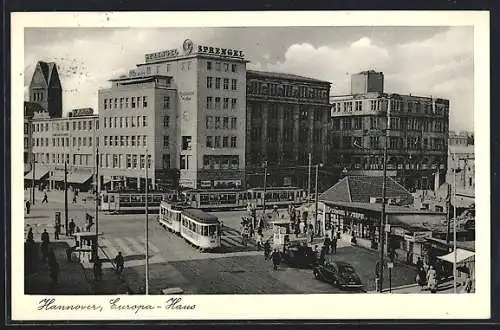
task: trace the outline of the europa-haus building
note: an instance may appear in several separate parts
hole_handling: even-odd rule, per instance
[[[145,62],[138,65],[126,75],[111,80],[111,87],[99,90],[98,105],[101,124],[99,154],[101,183],[109,184],[108,188],[114,189],[139,188],[144,185],[146,160],[149,159],[148,174],[149,184],[156,187],[178,185],[189,188],[228,188],[244,186],[245,176],[246,96],[246,61],[242,50],[197,45],[187,38],[179,49],[173,49],[145,55]]]

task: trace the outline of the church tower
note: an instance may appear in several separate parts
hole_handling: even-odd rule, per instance
[[[29,101],[38,104],[43,108],[43,111],[47,112],[51,118],[58,118],[62,117],[62,88],[57,69],[56,63],[39,61],[36,66],[29,88]]]

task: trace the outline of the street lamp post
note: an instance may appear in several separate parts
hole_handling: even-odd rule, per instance
[[[319,167],[324,165],[322,164],[316,164],[315,167],[316,167],[315,180],[315,226],[317,226],[318,222],[318,195],[319,197],[318,188],[318,181]]]
[[[31,200],[31,204],[34,205],[35,203],[35,166],[36,162],[33,158],[32,163],[32,183]]]
[[[267,174],[267,161],[265,161],[264,164],[264,179],[263,204],[263,219],[266,220],[265,218],[266,206],[266,198]]]
[[[145,172],[145,262],[146,260],[145,267],[145,294],[148,295],[149,293],[149,242],[148,219],[148,177],[149,155],[146,149]]]
[[[390,129],[390,108],[391,104],[389,99],[386,115],[387,113],[387,125],[385,133],[385,138],[383,158],[383,170],[382,193],[382,206],[380,224],[379,234],[380,248],[379,273],[379,292],[382,292],[383,288],[383,282],[384,260],[384,238],[385,234],[386,210],[386,205],[385,201],[386,197],[386,188],[387,166],[387,158],[388,144]]]

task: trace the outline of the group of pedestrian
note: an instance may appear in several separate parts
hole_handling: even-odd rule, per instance
[[[420,257],[419,257],[416,264],[417,270],[416,281],[422,291],[427,286],[431,293],[436,293],[438,289],[438,273],[433,265],[427,265],[422,261]]]

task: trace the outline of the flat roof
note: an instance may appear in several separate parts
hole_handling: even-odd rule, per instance
[[[319,201],[329,206],[334,206],[349,209],[355,211],[365,211],[381,213],[382,209],[382,204],[375,203],[355,202],[346,202],[328,201],[319,199]],[[386,210],[386,214],[409,214],[432,215],[441,215],[446,214],[443,212],[435,212],[426,210],[422,210],[414,209],[408,207],[392,205],[386,205],[385,212]]]
[[[221,222],[219,222],[217,217],[211,214],[205,212],[199,209],[191,208],[187,208],[182,211],[182,214],[194,219],[195,220],[200,222],[204,224],[218,224]]]
[[[276,72],[263,71],[251,70],[247,70],[247,74],[251,74],[269,77],[272,78],[280,79],[297,80],[308,82],[327,84],[331,85],[332,83],[327,81],[298,75],[286,73]]]

